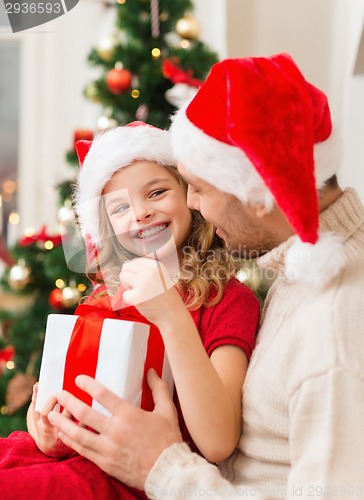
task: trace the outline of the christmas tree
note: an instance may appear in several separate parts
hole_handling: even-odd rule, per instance
[[[140,120],[161,128],[168,128],[170,124],[170,116],[181,103],[190,98],[203,81],[212,65],[217,61],[217,55],[199,40],[200,27],[192,12],[192,0],[175,0],[171,2],[167,0],[120,0],[116,5],[116,18],[115,31],[100,39],[90,53],[88,59],[89,63],[100,71],[99,78],[89,83],[83,91],[86,98],[103,106],[103,115],[97,120],[97,132],[136,120]],[[75,140],[92,137],[93,131],[75,130]],[[77,159],[74,150],[69,152],[68,158],[71,163],[76,163]]]
[[[92,139],[94,133],[136,120],[140,120],[162,128],[169,128],[170,116],[181,103],[190,98],[203,81],[213,63],[217,61],[217,55],[199,40],[200,28],[193,14],[191,0],[120,0],[109,8],[116,8],[116,20],[114,32],[98,41],[89,54],[88,62],[99,70],[100,77],[87,85],[84,92],[86,98],[98,103],[104,108],[94,130],[75,130],[74,143],[79,139]],[[8,267],[2,277],[2,288],[27,300],[21,309],[12,310],[0,307],[0,435],[5,436],[14,429],[26,429],[25,418],[33,383],[37,380],[47,318],[48,314],[60,312],[72,314],[82,295],[88,294],[89,281],[86,276],[68,268],[65,259],[60,234],[50,235],[44,226],[38,233],[31,231],[24,235],[10,251],[15,264]],[[66,181],[58,187],[60,198],[60,222],[65,226],[73,226],[75,222],[71,201],[71,181]],[[74,148],[67,153],[67,162],[77,165],[77,157]]]

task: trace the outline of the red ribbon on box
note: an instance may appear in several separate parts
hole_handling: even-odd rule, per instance
[[[19,240],[18,245],[21,247],[25,247],[30,245],[34,243],[44,243],[47,241],[51,241],[55,247],[59,246],[62,242],[62,236],[57,234],[58,235],[51,235],[47,233],[47,229],[46,225],[43,225],[38,233],[31,236],[24,236]]]
[[[148,341],[142,388],[141,409],[152,411],[154,407],[152,393],[146,381],[146,375],[149,368],[154,368],[158,375],[162,376],[165,349],[163,341],[158,328],[149,322],[139,313],[135,307],[129,307],[113,312],[108,295],[100,296],[99,293],[97,298],[91,298],[85,303],[77,307],[74,314],[80,316],[77,320],[70,341],[66,357],[63,389],[73,393],[78,398],[91,406],[92,398],[75,384],[76,375],[85,374],[95,378],[98,358],[98,354],[103,322],[107,318],[138,322],[149,325],[150,331]]]

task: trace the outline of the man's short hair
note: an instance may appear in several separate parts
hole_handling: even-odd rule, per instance
[[[339,187],[338,180],[336,174],[334,175],[325,181],[324,186],[324,188],[335,189],[336,189]]]

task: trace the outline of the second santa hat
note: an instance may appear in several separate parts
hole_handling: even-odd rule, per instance
[[[92,141],[79,141],[75,144],[81,168],[79,172],[77,186],[74,194],[75,206],[81,226],[96,247],[100,248],[102,244],[99,225],[99,204],[103,189],[114,173],[121,169],[131,165],[134,161],[141,160],[153,161],[165,165],[176,166],[176,162],[173,156],[168,132],[140,121],[135,121],[124,126],[120,126],[99,135]]]

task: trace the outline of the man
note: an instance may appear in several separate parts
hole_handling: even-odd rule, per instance
[[[336,181],[337,143],[325,94],[306,81],[290,57],[282,54],[268,58],[252,58],[222,61],[214,66],[207,80],[191,103],[177,113],[171,130],[174,149],[180,162],[179,169],[189,184],[188,203],[216,225],[218,235],[225,239],[232,250],[240,250],[247,256],[259,253],[262,269],[274,270],[277,277],[267,297],[256,347],[251,360],[243,390],[242,436],[235,453],[218,468],[191,452],[181,440],[173,406],[164,385],[153,372],[147,376],[156,402],[154,413],[145,413],[121,400],[88,377],[79,377],[79,385],[112,412],[112,418],[103,417],[67,393],[60,393],[59,401],[82,423],[95,429],[100,434],[95,434],[52,412],[49,419],[60,429],[62,440],[114,477],[132,486],[145,489],[150,498],[202,496],[256,496],[267,499],[299,497],[359,498],[364,496],[364,362],[364,316],[361,308],[364,303],[364,209],[352,188],[342,192]]]

